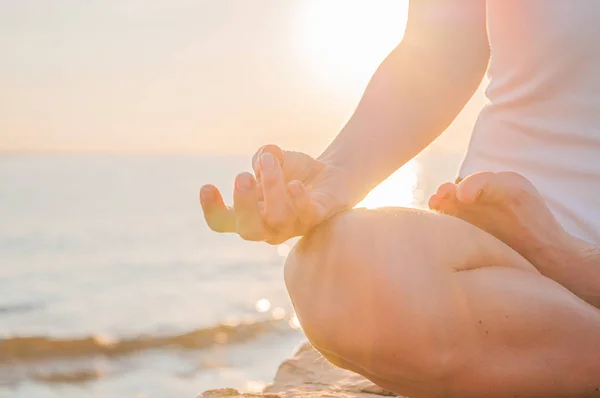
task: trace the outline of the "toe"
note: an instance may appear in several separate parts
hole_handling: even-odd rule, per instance
[[[456,184],[449,182],[441,185],[438,189],[437,193],[432,196],[429,201],[429,205],[430,209],[441,212],[446,214],[450,214],[454,215],[457,211],[456,188],[457,188]]]
[[[472,204],[479,201],[480,202],[487,201],[485,202],[496,201],[498,198],[498,181],[496,173],[490,172],[480,172],[469,176],[459,183],[456,192],[456,197],[461,203],[468,204]]]
[[[428,202],[428,207],[432,210],[440,211],[440,201],[441,201],[440,197],[436,194],[435,194],[431,196]]]
[[[446,182],[440,186],[435,194],[430,197],[429,202],[429,208],[433,210],[439,211],[443,211],[444,207],[446,207],[448,199],[454,196],[456,189],[456,185],[450,182]]]
[[[447,182],[443,184],[438,188],[437,195],[439,196],[443,199],[447,199],[456,192],[456,188],[457,188],[456,184],[455,184],[451,182]]]
[[[459,201],[466,204],[479,203],[513,205],[519,204],[525,199],[537,194],[537,190],[526,178],[519,174],[514,172],[500,172],[496,173],[488,172],[484,172],[474,174],[466,178],[458,185],[456,195]]]

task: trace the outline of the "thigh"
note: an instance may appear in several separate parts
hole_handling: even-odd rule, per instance
[[[431,212],[399,208],[389,208],[374,210],[353,210],[339,215],[321,225],[309,235],[301,239],[292,251],[285,264],[285,277],[288,288],[297,305],[313,305],[324,311],[330,306],[348,306],[371,313],[374,308],[383,308],[405,306],[407,310],[423,312],[446,305],[439,300],[440,296],[451,295],[457,284],[449,282],[454,280],[455,273],[489,267],[504,267],[518,270],[524,273],[540,274],[530,263],[501,241],[472,225],[457,218]],[[337,294],[327,294],[334,289]]]
[[[461,333],[456,326],[456,302],[447,298],[457,297],[459,286],[456,282],[456,273],[488,267],[504,267],[514,269],[524,274],[540,275],[531,264],[499,240],[474,226],[457,218],[426,211],[397,208],[372,210],[353,210],[336,216],[299,241],[286,261],[284,273],[287,288],[303,328],[315,346],[336,352],[341,351],[362,363],[377,356],[377,363],[386,368],[385,354],[394,352],[395,360],[406,361],[401,368],[418,378],[422,370],[411,358],[417,352],[423,354],[423,368],[432,368],[427,357],[429,353],[437,358],[454,341],[461,339]],[[376,341],[371,351],[362,346]]]
[[[444,381],[444,390],[457,397],[558,397],[600,397],[600,311],[587,303],[557,283],[543,276],[504,267],[488,267],[455,274],[456,295],[445,299],[455,303],[454,312],[462,338],[454,341],[455,353],[460,356],[451,375]]]
[[[575,384],[587,389],[596,376],[589,373],[592,368],[590,350],[584,352],[582,344],[600,343],[596,331],[600,324],[597,311],[557,284],[545,278],[528,262],[502,242],[472,225],[458,219],[434,213],[403,209],[386,209],[377,211],[355,210],[336,217],[299,242],[288,259],[285,270],[287,286],[306,333],[316,346],[343,366],[363,374],[383,386],[401,392],[423,391],[424,396],[438,396],[442,390],[458,392],[466,396],[505,396],[501,379],[511,380],[511,387],[523,389],[530,385],[527,380],[533,373],[538,392],[548,378],[541,369],[554,369],[553,378],[558,369],[580,358],[580,373],[585,375]],[[556,363],[555,369],[546,365],[550,362]],[[494,385],[499,395],[490,390]]]

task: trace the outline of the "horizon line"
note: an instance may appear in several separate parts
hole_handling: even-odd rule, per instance
[[[137,151],[127,150],[78,150],[44,149],[40,150],[30,149],[0,149],[0,156],[33,156],[38,155],[61,156],[71,155],[74,156],[135,156],[240,156],[253,155],[253,153],[247,152],[228,152],[206,151],[163,151],[141,150]]]

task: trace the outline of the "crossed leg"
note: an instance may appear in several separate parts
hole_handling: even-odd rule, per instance
[[[403,209],[355,210],[340,214],[322,225],[298,243],[288,258],[285,268],[286,285],[306,335],[316,348],[333,363],[361,374],[383,387],[412,398],[463,397],[571,397],[600,396],[600,311],[555,282],[545,277],[530,263],[501,241],[469,223],[447,215]]]
[[[577,240],[569,235],[556,220],[540,194],[531,182],[521,175],[513,172],[482,172],[468,176],[458,184],[446,183],[438,188],[438,192],[430,198],[429,205],[434,210],[460,218],[490,233],[507,244],[522,255],[543,273],[548,261],[556,255],[555,247],[579,246]]]
[[[457,185],[452,183],[443,184],[430,199],[429,204],[433,210],[460,218],[495,236],[520,254],[544,275],[558,282],[592,305],[600,309],[600,271],[596,265],[600,259],[600,248],[583,240],[569,234],[558,222],[540,194],[531,182],[522,175],[512,172],[482,172],[468,176]]]

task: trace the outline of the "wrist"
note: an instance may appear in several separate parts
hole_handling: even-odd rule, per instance
[[[332,151],[327,151],[317,158],[317,159],[328,168],[335,177],[335,185],[341,197],[344,197],[348,204],[348,208],[352,208],[357,204],[362,201],[377,184],[376,179],[369,175],[369,165],[359,159],[349,159],[345,156],[339,155]]]
[[[355,171],[350,169],[341,167],[335,164],[330,164],[324,163],[329,170],[328,174],[331,175],[331,180],[327,183],[334,191],[335,196],[339,198],[342,205],[347,209],[351,209],[363,200],[368,194],[372,188],[367,186],[362,182],[364,177]]]

